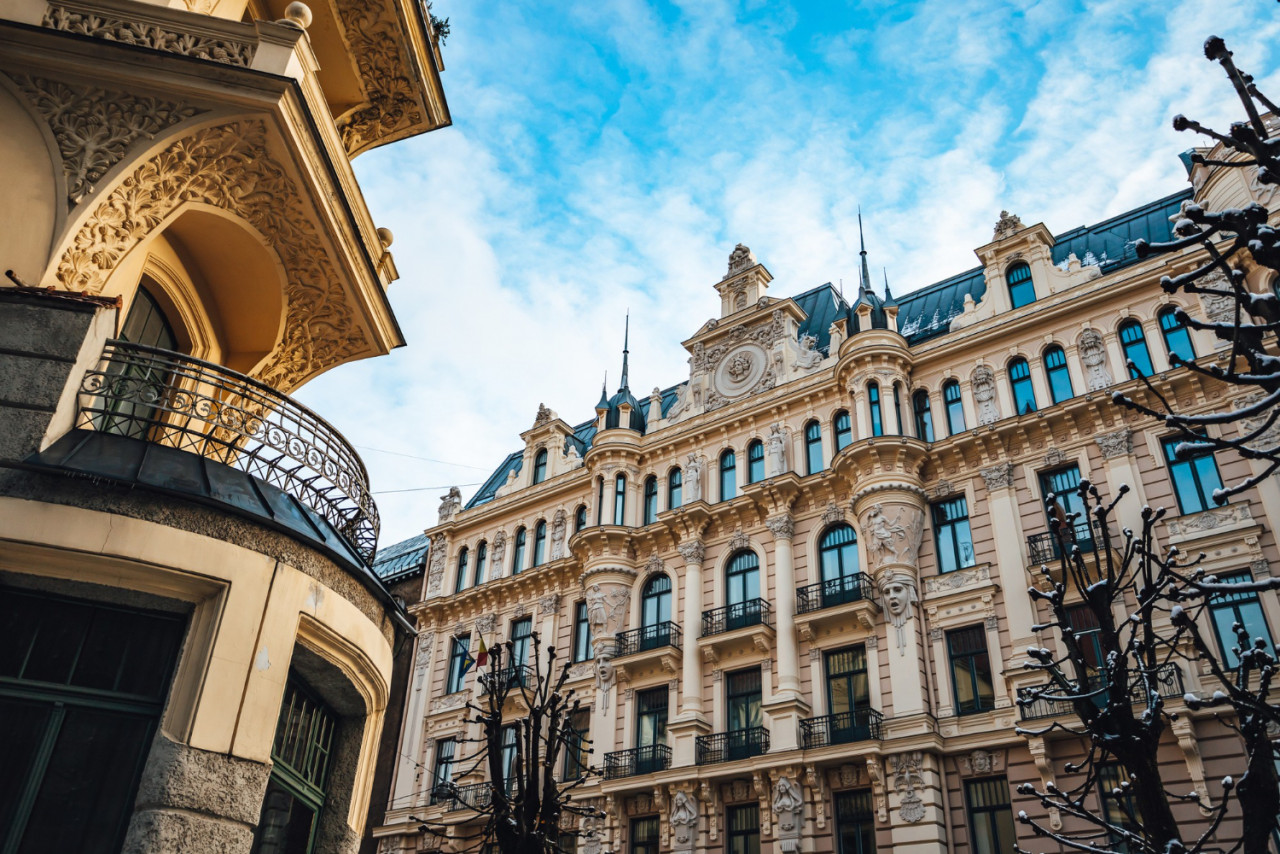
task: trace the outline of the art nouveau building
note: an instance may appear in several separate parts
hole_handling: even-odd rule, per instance
[[[804,852],[993,854],[1009,850],[1016,831],[1033,850],[1053,850],[1012,820],[1019,809],[1061,825],[1013,789],[1018,783],[1070,779],[1063,765],[1080,749],[1070,737],[1020,735],[1014,727],[1069,712],[1045,702],[1019,708],[1019,691],[1038,678],[1018,665],[1040,616],[1025,591],[1056,558],[1043,501],[1087,478],[1111,496],[1124,483],[1136,494],[1120,509],[1119,524],[1136,528],[1143,504],[1172,509],[1158,536],[1206,558],[1213,572],[1266,576],[1275,565],[1280,493],[1273,479],[1220,508],[1207,498],[1214,486],[1250,475],[1250,462],[1209,457],[1173,462],[1162,428],[1110,403],[1110,393],[1147,394],[1124,366],[1129,359],[1184,411],[1223,405],[1221,392],[1170,366],[1169,354],[1211,359],[1219,342],[1176,323],[1174,305],[1197,317],[1221,317],[1223,305],[1172,300],[1156,284],[1163,273],[1190,268],[1188,257],[1139,260],[1132,241],[1169,239],[1171,220],[1192,195],[1213,209],[1257,198],[1241,173],[1207,174],[1199,167],[1193,188],[1095,225],[1058,234],[1003,214],[990,243],[976,249],[981,266],[895,300],[870,292],[863,259],[862,290],[851,305],[829,284],[786,297],[745,246],[736,247],[717,289],[720,309],[688,338],[689,377],[637,400],[624,367],[621,389],[575,426],[542,407],[521,443],[465,507],[446,497],[434,528],[417,615],[420,630],[386,825],[373,830],[385,851],[415,851],[434,844],[416,831],[422,819],[466,827],[487,789],[481,773],[462,774],[460,738],[472,735],[461,708],[479,689],[463,666],[468,650],[509,640],[521,660],[535,631],[572,659],[572,684],[591,704],[584,719],[602,775],[586,792],[610,816],[581,847],[594,851]],[[1161,754],[1172,789],[1217,795],[1220,776],[1239,766],[1235,738],[1210,719],[1183,709]],[[1279,603],[1269,595],[1215,604],[1214,618],[1242,619],[1261,634],[1280,624]],[[1200,672],[1174,668],[1164,678],[1172,709],[1203,684]],[[1193,802],[1175,808],[1189,829],[1204,819]],[[461,788],[442,794],[436,784],[451,779]]]
[[[362,462],[332,426],[288,396],[318,373],[404,344],[385,293],[396,276],[388,231],[374,226],[350,163],[362,151],[448,124],[434,32],[424,6],[411,0],[162,0],[3,0],[0,5],[0,172],[7,192],[0,223],[0,468],[0,850],[7,852],[355,852],[363,835],[397,639],[411,636],[412,622],[370,570],[379,524]]]

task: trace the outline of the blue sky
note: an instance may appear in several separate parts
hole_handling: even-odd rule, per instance
[[[1273,97],[1280,95],[1280,12],[1270,0],[1131,0],[1016,2],[720,2],[436,0],[435,13],[452,19],[443,79],[455,123],[449,128],[363,155],[355,164],[376,222],[392,229],[400,278],[389,294],[410,345],[386,357],[340,368],[312,383],[299,395],[337,425],[362,451],[382,510],[384,546],[434,525],[439,495],[451,484],[477,484],[513,449],[542,402],[573,424],[591,417],[605,369],[616,386],[624,312],[631,309],[631,385],[637,394],[687,378],[687,353],[678,345],[719,309],[714,289],[734,243],[747,243],[775,277],[770,293],[787,297],[827,281],[857,287],[857,209],[862,209],[871,266],[901,294],[972,267],[1002,208],[1059,232],[1106,218],[1186,186],[1177,154],[1198,141],[1168,127],[1179,112],[1223,128],[1240,113],[1226,78],[1202,57],[1203,39],[1217,33]]]

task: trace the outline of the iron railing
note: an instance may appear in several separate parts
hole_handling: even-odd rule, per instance
[[[1047,696],[1035,696],[1044,686],[1024,686],[1018,690],[1018,702],[1021,720],[1029,720],[1074,714],[1075,708],[1072,700],[1062,698],[1064,693],[1054,687],[1050,689]],[[1171,662],[1156,668],[1154,678],[1159,696],[1166,699],[1183,696],[1184,688],[1181,673],[1177,666]],[[1140,681],[1135,681],[1129,686],[1130,703],[1139,704],[1147,702],[1144,687]],[[1109,692],[1104,690],[1089,699],[1098,706],[1104,705],[1109,699]],[[1084,693],[1095,689],[1086,684]],[[1130,679],[1138,678],[1138,673],[1131,673]],[[1099,677],[1095,677],[1095,682],[1100,685]]]
[[[505,665],[498,673],[499,679],[506,681],[508,688],[528,688],[534,686],[536,679],[533,666],[520,664],[518,665]],[[482,681],[482,685],[487,685],[490,676],[490,672],[482,672],[479,677]]]
[[[803,749],[809,749],[837,744],[842,744],[868,740],[881,740],[883,713],[873,709],[867,708],[808,719],[800,720],[801,737]]]
[[[770,750],[770,735],[768,730],[762,726],[700,736],[696,739],[695,750],[695,760],[697,765],[706,765],[738,760],[765,754]]]
[[[447,803],[449,811],[457,811],[466,809],[477,810],[486,809],[492,805],[493,787],[490,782],[483,782],[473,784],[458,786],[451,784],[445,784],[437,787],[440,792],[439,803]],[[433,790],[433,803],[435,803],[436,794]]]
[[[77,427],[132,437],[198,455],[239,470],[280,489],[326,519],[365,561],[373,561],[379,527],[378,511],[370,493],[366,468],[350,444],[325,419],[268,385],[220,366],[171,351],[110,339],[97,366],[83,375]]]
[[[675,622],[667,621],[617,634],[617,656],[624,656],[640,652],[666,647],[681,649],[681,630]]]
[[[608,780],[617,779],[660,771],[670,767],[671,759],[671,750],[666,744],[654,744],[605,754],[604,777]]]
[[[797,614],[805,614],[821,609],[863,600],[877,601],[876,587],[864,573],[856,573],[802,587],[797,590]]]
[[[748,626],[760,625],[773,626],[772,605],[766,600],[758,598],[702,612],[702,637],[719,634]]]
[[[1078,546],[1082,552],[1092,551],[1095,545],[1094,532],[1088,523],[1061,528],[1056,532],[1051,531],[1028,535],[1027,540],[1030,559],[1033,564],[1045,564],[1059,561],[1064,554],[1069,556],[1072,546]]]

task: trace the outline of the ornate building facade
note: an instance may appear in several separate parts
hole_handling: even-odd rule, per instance
[[[8,192],[0,220],[0,479],[0,778],[0,849],[7,851],[356,851],[364,834],[383,719],[392,700],[394,651],[413,630],[413,622],[371,570],[379,522],[361,459],[332,426],[288,395],[321,372],[404,344],[385,292],[397,275],[388,230],[375,227],[350,164],[364,150],[448,125],[436,36],[425,8],[415,0],[162,0],[6,0],[0,7],[0,170]]]
[[[1221,392],[1169,363],[1170,354],[1212,360],[1221,343],[1174,320],[1175,305],[1196,317],[1221,317],[1223,304],[1177,302],[1158,288],[1160,275],[1191,268],[1190,256],[1138,259],[1134,239],[1165,240],[1183,205],[1193,198],[1213,210],[1259,198],[1243,173],[1195,169],[1192,188],[1095,225],[1060,233],[1002,214],[991,241],[976,250],[981,266],[895,300],[872,293],[863,252],[862,289],[851,305],[829,284],[789,297],[776,295],[769,272],[740,244],[719,283],[720,311],[687,338],[688,379],[638,400],[624,381],[589,420],[573,425],[543,407],[512,453],[464,508],[455,492],[442,502],[416,604],[419,631],[386,824],[373,830],[385,852],[419,851],[439,844],[417,830],[422,819],[454,825],[460,841],[488,784],[460,761],[464,738],[477,735],[462,706],[480,690],[464,663],[483,643],[511,642],[520,665],[535,631],[570,659],[571,684],[590,704],[583,720],[601,774],[583,791],[608,817],[577,844],[582,851],[867,854],[875,849],[938,854],[998,854],[1018,840],[1034,850],[1054,850],[1013,820],[1020,809],[1058,828],[1071,821],[1016,793],[1018,783],[1068,782],[1081,745],[1068,735],[1025,735],[1071,712],[1047,702],[1019,706],[1019,692],[1040,677],[1019,667],[1041,615],[1027,593],[1062,546],[1050,535],[1044,497],[1055,492],[1073,510],[1070,488],[1085,477],[1112,497],[1123,483],[1135,494],[1120,506],[1118,525],[1138,529],[1143,505],[1171,508],[1159,539],[1205,557],[1213,573],[1260,577],[1274,572],[1280,491],[1272,478],[1218,508],[1210,492],[1255,473],[1249,461],[1221,458],[1174,459],[1163,427],[1110,403],[1112,392],[1149,396],[1128,361],[1183,411],[1222,406]],[[1171,667],[1163,678],[1170,708],[1180,713],[1161,752],[1171,790],[1217,796],[1222,775],[1239,771],[1240,744],[1207,713],[1187,711],[1180,698],[1207,685],[1195,668]],[[1219,627],[1239,618],[1265,637],[1280,623],[1280,602],[1268,593],[1210,607]],[[1173,808],[1190,830],[1205,820],[1195,802]],[[1253,270],[1251,287],[1272,289],[1262,270]],[[1086,524],[1074,534],[1081,544],[1095,536]]]

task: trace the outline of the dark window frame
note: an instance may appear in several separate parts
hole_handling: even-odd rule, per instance
[[[656,475],[650,475],[644,480],[643,501],[643,515],[642,524],[647,526],[657,521],[658,507],[658,488]]]
[[[1134,361],[1134,367],[1129,369],[1130,380],[1141,376],[1150,376],[1154,374],[1154,367],[1146,340],[1143,324],[1138,319],[1128,319],[1117,328],[1117,333],[1126,362]],[[1134,357],[1139,355],[1141,359]]]
[[[1038,407],[1028,359],[1022,357],[1013,358],[1008,364],[1007,369],[1016,416],[1036,412]]]
[[[920,388],[912,395],[912,405],[917,438],[928,443],[936,440],[933,428],[930,397],[928,391]]]
[[[535,455],[532,474],[532,484],[536,485],[546,481],[547,471],[548,451],[544,448],[538,450]]]
[[[730,448],[723,451],[719,458],[719,481],[720,493],[718,497],[721,502],[731,500],[737,497],[736,458],[735,452]]]
[[[1012,309],[1017,309],[1036,302],[1036,295],[1031,268],[1026,262],[1019,261],[1010,265],[1006,270],[1005,275]]]
[[[747,483],[752,484],[764,480],[765,474],[765,452],[763,440],[755,439],[747,445]]]
[[[962,494],[931,503],[930,508],[934,532],[935,558],[940,575],[974,566],[976,562],[976,551],[974,547],[966,496]],[[967,558],[963,547],[967,542],[968,552]]]
[[[1062,346],[1054,344],[1044,351],[1042,358],[1050,393],[1051,401],[1056,404],[1072,399],[1075,395],[1065,352]]]
[[[965,432],[967,428],[963,404],[962,390],[959,381],[953,379],[945,382],[943,386],[944,411],[945,410],[948,429],[948,435],[952,436]]]
[[[879,437],[884,435],[883,417],[879,384],[873,380],[866,384],[871,433],[873,437]]]
[[[982,623],[949,630],[945,633],[945,643],[952,680],[954,707],[957,715],[979,714],[993,710],[995,706],[994,676],[990,658],[985,627]],[[966,682],[972,699],[962,706],[960,686]],[[981,672],[986,674],[985,689],[982,683]]]
[[[677,466],[672,468],[668,473],[667,480],[667,506],[668,510],[677,509],[683,505],[683,478],[681,468]]]
[[[837,453],[852,443],[853,439],[852,430],[852,421],[849,411],[843,409],[836,412],[832,420],[835,449]]]
[[[808,422],[805,426],[805,440],[806,474],[811,475],[824,470],[821,427],[819,422],[815,419]]]
[[[594,659],[593,641],[587,610],[587,604],[585,600],[580,600],[575,603],[574,614],[573,641],[572,659],[573,663]]]

